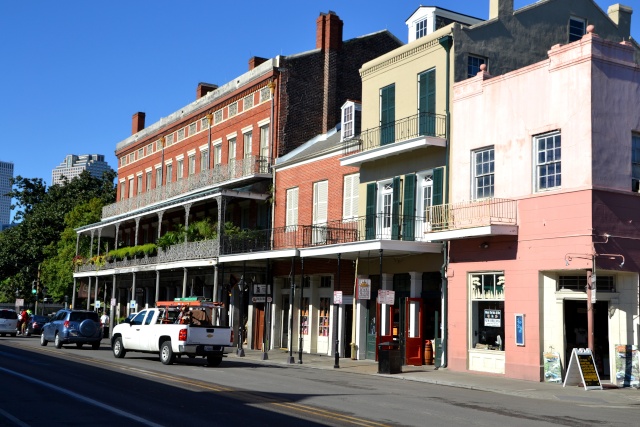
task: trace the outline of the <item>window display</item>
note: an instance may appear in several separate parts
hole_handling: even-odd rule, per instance
[[[503,273],[502,272],[490,273],[472,274],[470,282],[472,331],[471,343],[471,347],[475,349],[488,350],[504,351],[505,325],[504,281],[505,281]]]
[[[318,336],[323,337],[328,337],[329,333],[329,324],[330,302],[330,298],[320,298],[319,313],[319,318]]]

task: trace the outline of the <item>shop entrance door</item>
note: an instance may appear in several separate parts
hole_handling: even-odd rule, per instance
[[[404,318],[405,322],[404,328],[406,365],[419,366],[423,364],[424,349],[423,342],[423,324],[422,319],[423,307],[421,298],[405,298],[405,314]]]
[[[256,304],[254,307],[252,342],[252,349],[262,350],[263,336],[264,331],[265,311],[265,303],[261,304]]]
[[[376,352],[376,356],[375,360],[378,360],[378,344],[397,341],[397,330],[398,332],[397,324],[394,324],[394,305],[382,304],[377,303],[377,319],[379,319],[377,327]]]
[[[281,323],[281,337],[280,348],[288,348],[289,342],[288,338],[289,334],[289,296],[285,294],[282,298],[282,315],[280,325]]]
[[[367,308],[367,321],[366,344],[366,351],[365,358],[369,360],[375,360],[377,352],[377,338],[376,315],[376,311],[371,308]]]
[[[584,300],[568,300],[564,299],[564,308],[565,342],[566,343],[565,364],[570,360],[571,353],[574,348],[587,348],[588,344],[587,325],[587,302]],[[608,301],[598,301],[593,305],[594,315],[594,360],[601,380],[606,380],[610,379],[608,349],[609,349],[608,328]]]

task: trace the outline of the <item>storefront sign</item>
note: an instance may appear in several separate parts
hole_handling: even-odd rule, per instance
[[[484,327],[501,327],[501,310],[485,309],[484,312]]]
[[[272,298],[271,297],[259,296],[255,296],[251,298],[253,303],[257,303],[272,302]]]
[[[562,372],[559,353],[555,352],[546,352],[543,354],[544,364],[544,381],[551,383],[562,383]]]
[[[271,293],[270,288],[271,287],[266,284],[254,284],[253,293],[255,295],[262,295],[269,294]]]
[[[378,300],[379,304],[381,304],[394,305],[395,297],[395,291],[391,290],[379,290],[378,293]]]
[[[616,345],[615,348],[616,372],[616,385],[619,387],[627,387],[640,388],[640,353],[636,345]]]
[[[567,369],[566,376],[563,386],[584,384],[585,390],[597,389],[602,390],[603,388],[600,382],[599,374],[596,369],[592,353],[590,349],[573,349]]]
[[[525,346],[525,341],[524,318],[524,314],[515,314],[515,340],[517,346]]]
[[[342,304],[342,291],[334,291],[334,304],[338,305]]]
[[[362,300],[370,300],[371,296],[371,280],[369,279],[358,279],[357,284],[357,299]]]

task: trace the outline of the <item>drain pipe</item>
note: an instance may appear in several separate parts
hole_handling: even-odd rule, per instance
[[[449,189],[450,166],[449,164],[451,144],[450,129],[450,53],[453,42],[453,36],[449,34],[438,40],[440,45],[443,47],[446,53],[445,82],[445,111],[446,129],[445,131],[447,143],[445,153],[445,173],[443,195],[444,206],[448,204],[449,199],[448,195]],[[443,264],[441,268],[442,290],[442,303],[441,310],[442,316],[441,320],[442,324],[442,353],[440,363],[440,367],[447,368],[447,353],[448,331],[447,325],[448,319],[448,285],[447,272],[449,257],[449,242],[445,240],[443,243]]]

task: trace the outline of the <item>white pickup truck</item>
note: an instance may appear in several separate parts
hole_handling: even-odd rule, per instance
[[[212,319],[218,319],[217,312],[220,308],[219,304],[203,301],[171,301],[157,303],[157,308],[151,308],[142,310],[129,320],[115,326],[111,338],[111,344],[114,356],[122,359],[128,351],[159,354],[160,360],[165,365],[172,364],[177,356],[185,355],[189,357],[201,356],[206,357],[208,366],[218,366],[225,354],[225,348],[233,345],[233,336],[231,328],[224,326],[213,326]]]

